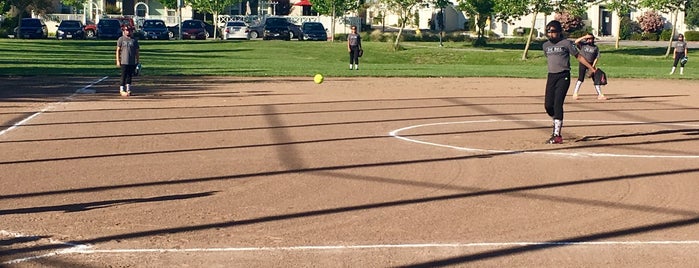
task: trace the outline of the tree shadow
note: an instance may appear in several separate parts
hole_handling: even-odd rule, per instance
[[[43,206],[27,208],[8,209],[0,210],[0,215],[21,214],[38,213],[47,212],[62,211],[66,213],[89,211],[90,210],[107,208],[112,206],[129,204],[158,202],[178,200],[205,197],[214,195],[218,191],[208,191],[210,192],[205,192],[189,194],[170,195],[146,198],[139,198],[121,199],[100,201],[52,206]]]

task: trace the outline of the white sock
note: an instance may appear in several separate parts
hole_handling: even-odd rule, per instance
[[[359,68],[358,64],[355,64],[355,70],[358,70]]]
[[[562,120],[556,119],[554,119],[553,124],[554,122],[554,126],[553,135],[556,136],[560,136],[562,125]]]
[[[574,91],[574,95],[577,95],[579,91],[580,87],[582,83],[583,82],[578,80],[576,83]]]
[[[120,86],[120,91],[124,91],[124,86]]]
[[[675,68],[676,70],[676,67],[672,67],[672,69],[670,73],[670,74],[674,74]]]
[[[680,69],[680,73],[682,76],[683,73],[683,69],[685,68],[681,67]]]
[[[126,91],[131,91],[131,85],[130,84],[126,84]]]
[[[349,69],[353,69],[353,64],[350,64],[349,67]]]
[[[595,90],[596,90],[598,95],[600,96],[603,95],[601,91],[601,85],[595,85]]]

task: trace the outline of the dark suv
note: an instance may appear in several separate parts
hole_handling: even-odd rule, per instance
[[[56,37],[58,39],[85,39],[84,26],[81,21],[77,20],[64,20],[57,26]]]
[[[153,19],[148,19],[143,22],[142,31],[143,37],[146,39],[162,39],[166,40],[169,39],[168,29],[163,20]]]
[[[282,40],[289,40],[293,37],[299,38],[301,41],[303,37],[301,32],[299,26],[294,24],[290,22],[285,18],[281,17],[270,17],[265,20],[263,38],[265,40],[279,39]]]
[[[122,36],[122,28],[121,30],[122,25],[118,19],[112,19],[104,18],[100,19],[97,25],[97,37],[100,39],[117,39]]]
[[[48,31],[47,27],[44,22],[39,19],[33,18],[23,18],[20,25],[16,31],[18,38],[44,38],[44,39],[48,37]]]
[[[318,22],[305,22],[302,24],[303,40],[326,41],[327,41],[328,37],[327,32],[322,23]]]

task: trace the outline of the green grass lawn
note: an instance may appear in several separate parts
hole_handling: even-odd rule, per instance
[[[141,45],[141,60],[144,67],[143,75],[210,75],[233,76],[309,76],[319,73],[330,76],[441,77],[513,77],[542,78],[546,76],[546,63],[539,43],[532,44],[527,61],[521,59],[525,44],[494,43],[482,48],[474,48],[468,43],[445,43],[441,48],[437,42],[403,42],[404,50],[392,51],[389,43],[373,42],[364,42],[365,55],[360,60],[361,71],[348,71],[348,55],[345,42],[262,41],[160,41],[142,40]],[[0,39],[0,75],[37,75],[114,76],[120,73],[115,64],[116,41],[88,40],[32,40]],[[623,47],[619,49],[601,45],[602,57],[598,65],[612,78],[679,78],[680,75],[668,76],[673,59],[664,57],[666,47]],[[690,50],[688,69],[682,78],[699,79],[699,69],[692,71],[692,59],[697,52]],[[577,63],[573,62],[573,76],[577,76]]]

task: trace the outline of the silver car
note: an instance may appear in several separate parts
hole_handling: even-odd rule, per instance
[[[228,21],[226,25],[223,30],[222,38],[225,40],[232,39],[244,39],[249,40],[250,38],[248,25],[242,21]]]

